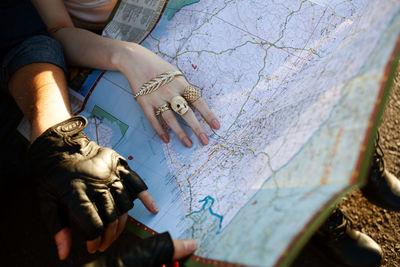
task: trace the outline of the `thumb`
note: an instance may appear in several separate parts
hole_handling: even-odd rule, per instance
[[[145,191],[143,191],[138,194],[138,198],[139,198],[146,208],[148,210],[154,214],[157,214],[159,210],[152,197],[148,192],[146,189]]]
[[[60,260],[64,260],[67,258],[70,251],[71,245],[71,233],[69,228],[65,227],[55,234],[54,237],[57,248],[58,254]]]

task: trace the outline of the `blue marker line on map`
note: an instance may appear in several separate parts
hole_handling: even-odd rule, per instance
[[[218,228],[218,232],[216,233],[219,233],[222,227],[222,224],[223,216],[220,215],[216,213],[212,210],[212,205],[214,204],[215,200],[210,196],[206,196],[205,198],[199,201],[200,202],[204,202],[204,203],[201,209],[197,211],[194,211],[187,215],[185,216],[187,217],[191,216],[191,215],[200,213],[207,210],[208,208],[208,210],[211,215],[216,217],[219,221]]]
[[[168,2],[165,12],[164,12],[167,17],[167,20],[171,20],[176,13],[180,11],[179,10],[186,6],[200,2],[200,0],[174,0]]]

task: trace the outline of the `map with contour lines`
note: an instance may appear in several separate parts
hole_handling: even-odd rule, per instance
[[[185,148],[172,132],[170,144],[166,145],[161,142],[134,98],[127,80],[118,72],[101,73],[82,113],[91,122],[85,131],[92,139],[117,150],[146,183],[160,210],[157,215],[150,214],[138,200],[129,215],[156,232],[169,231],[174,238],[195,238],[199,245],[194,261],[217,265],[221,262],[266,266],[282,263],[282,256],[321,208],[354,183],[354,172],[363,148],[364,139],[371,127],[370,120],[380,93],[381,83],[400,31],[400,1],[337,0],[291,1],[254,0],[196,1],[176,1],[170,0],[158,24],[142,44],[181,70],[189,82],[201,89],[203,97],[221,122],[221,129],[212,131],[197,112],[197,116],[210,136],[210,145],[202,146],[188,126],[181,122],[193,142],[192,148]],[[81,94],[86,95],[87,90],[83,88]]]

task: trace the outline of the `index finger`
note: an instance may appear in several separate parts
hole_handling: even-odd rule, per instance
[[[205,102],[203,98],[201,97],[195,101],[192,103],[191,103],[200,113],[206,121],[213,129],[217,130],[220,128],[220,124],[218,120],[214,114]]]
[[[152,197],[148,192],[147,189],[146,191],[142,191],[142,192],[138,194],[138,198],[139,198],[146,208],[147,209],[151,212],[155,214],[158,213],[158,208],[154,201]]]

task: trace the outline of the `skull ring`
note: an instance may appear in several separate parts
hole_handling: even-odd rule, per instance
[[[188,104],[186,100],[182,97],[180,96],[176,96],[172,98],[171,103],[171,108],[177,113],[182,116],[183,115],[189,110]]]

